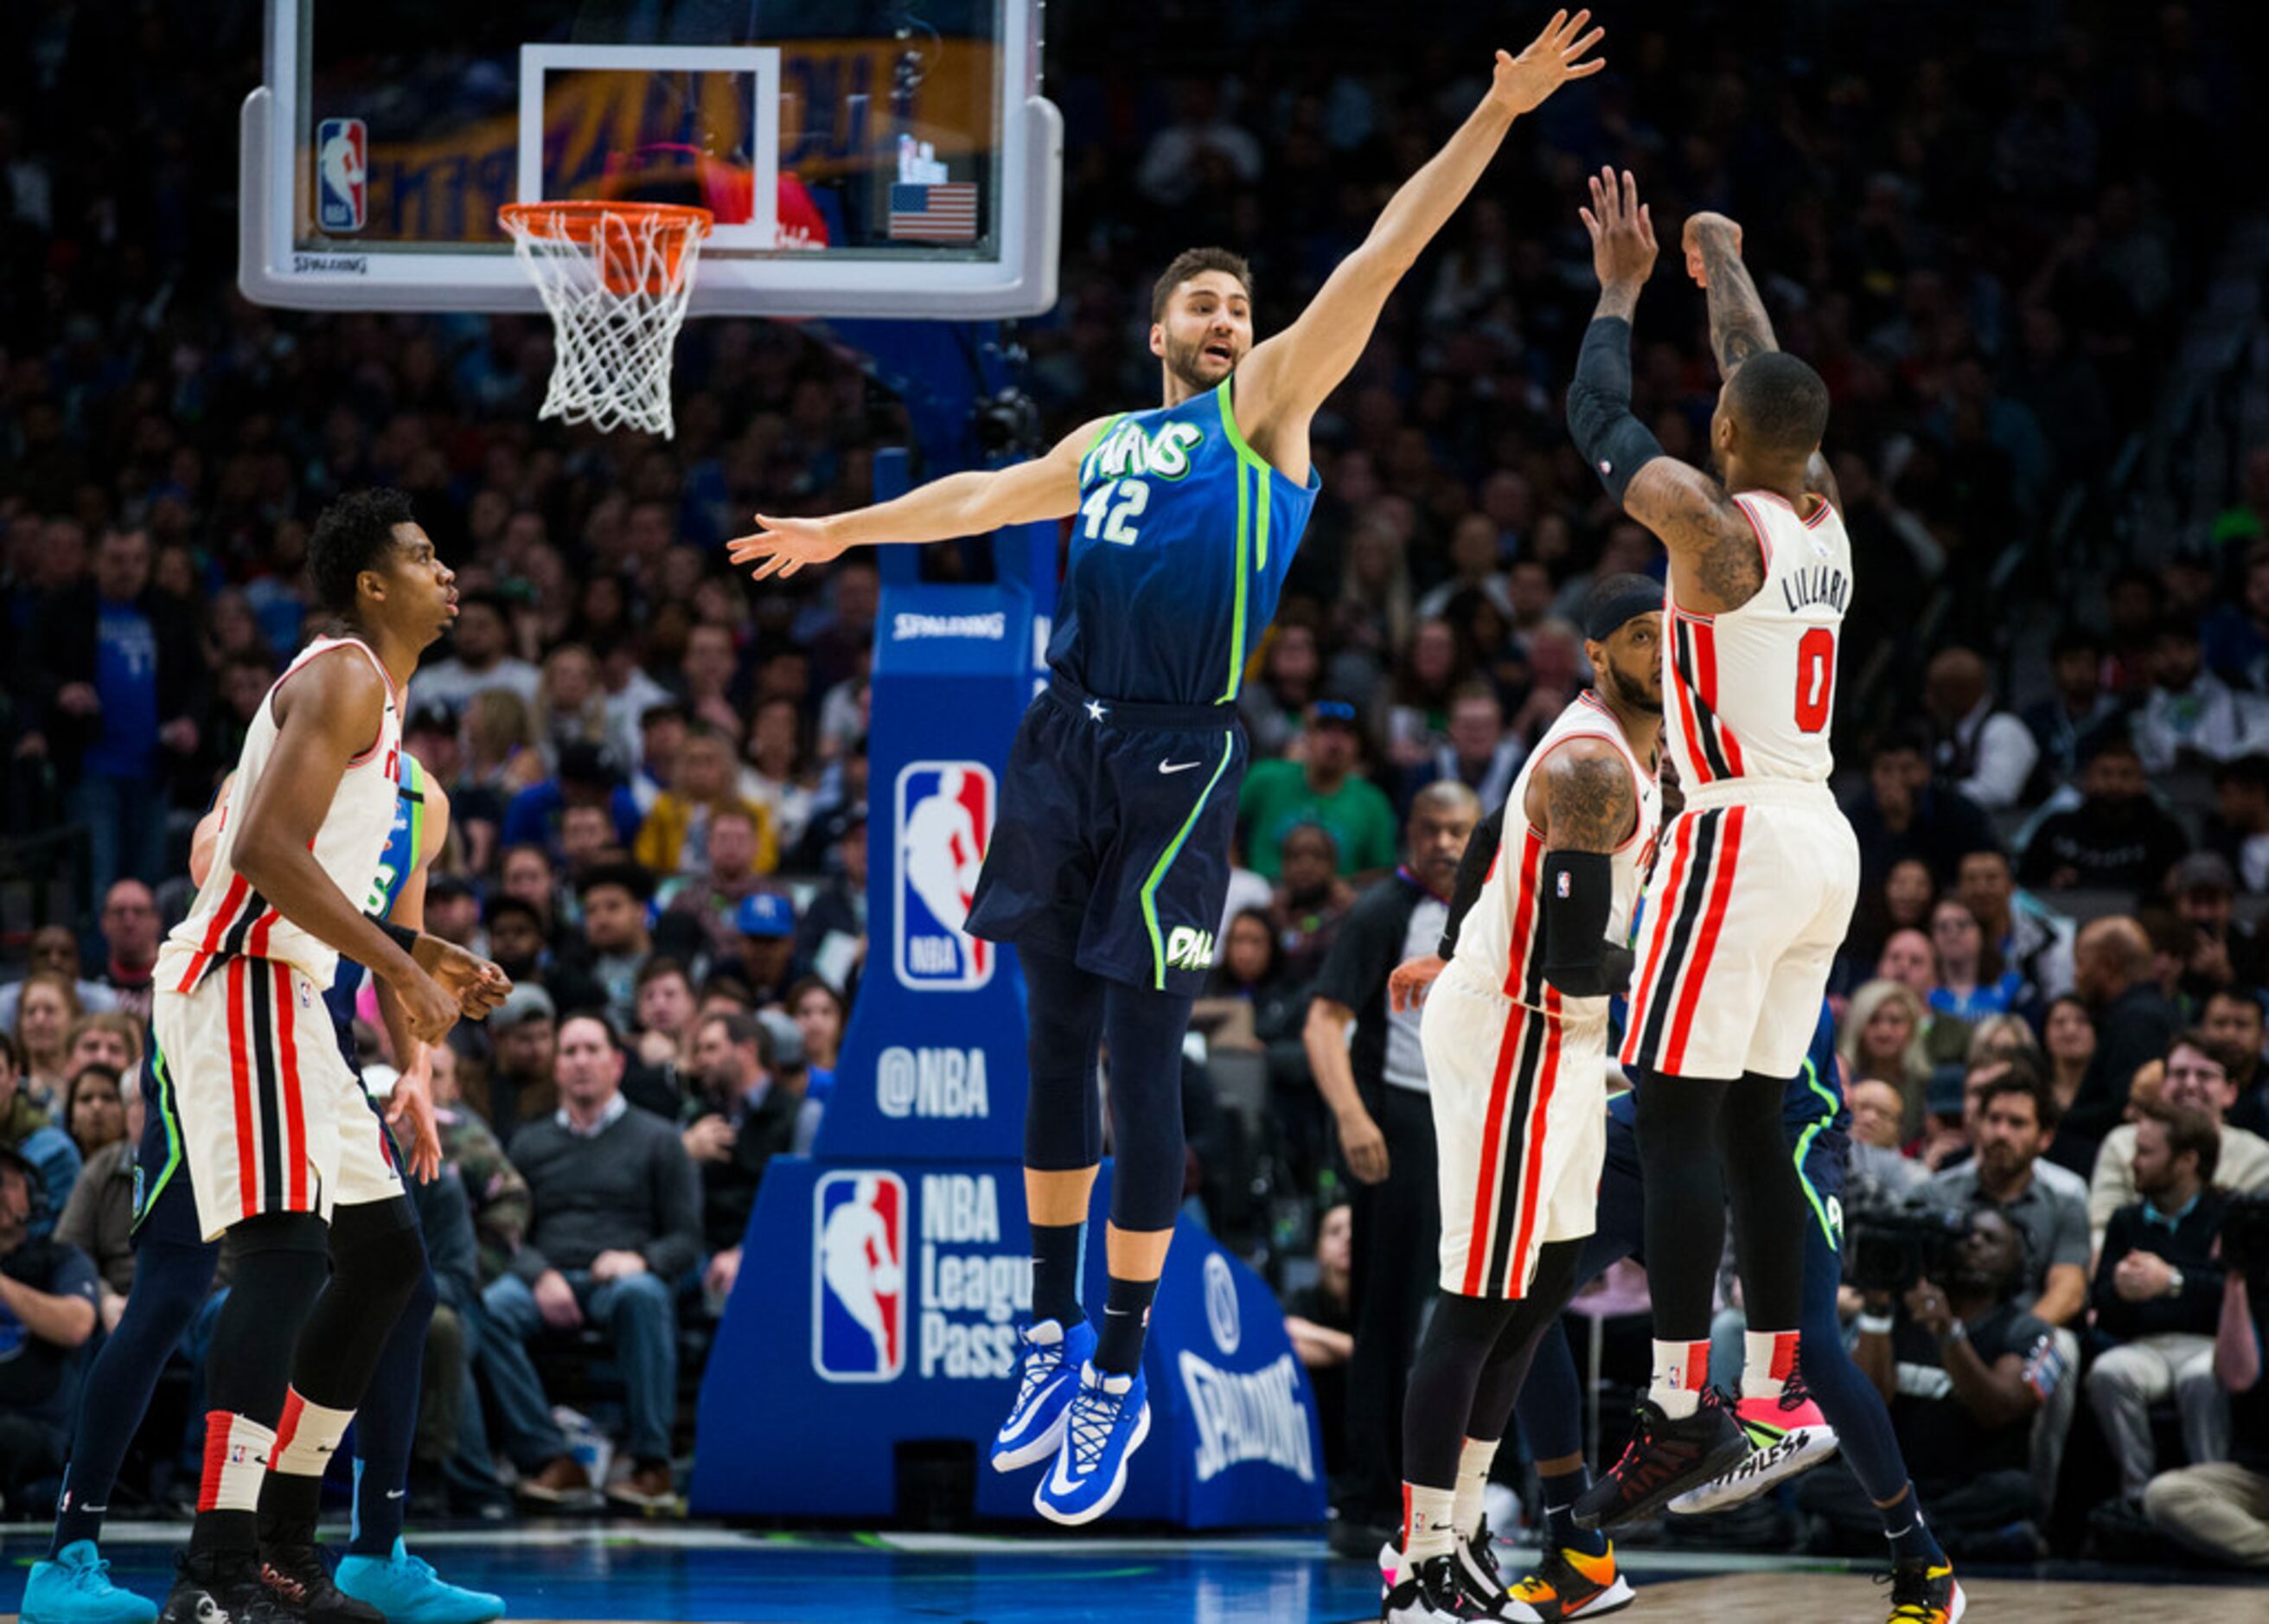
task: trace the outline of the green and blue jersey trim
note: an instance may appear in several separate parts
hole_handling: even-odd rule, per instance
[[[1831,1248],[1842,1251],[1841,1221],[1830,1213],[1804,1170],[1812,1146],[1817,1136],[1833,1124],[1843,1105],[1835,1094],[1822,1082],[1815,1062],[1808,1055],[1803,1063],[1802,1075],[1812,1091],[1821,1100],[1822,1114],[1806,1126],[1796,1142],[1793,1154],[1799,1181]]]
[[[1186,842],[1234,755],[1236,736],[1233,731],[1223,732],[1223,753],[1189,814],[1149,873],[1141,890],[1141,906],[1154,957],[1154,987],[1160,992],[1165,990],[1166,963],[1164,945],[1157,913],[1156,893],[1168,870]]]
[[[1230,703],[1238,698],[1246,660],[1245,636],[1248,592],[1253,573],[1267,569],[1270,522],[1273,469],[1247,445],[1237,425],[1231,397],[1231,380],[1226,380],[1213,392],[1224,433],[1237,454],[1238,516],[1232,567],[1236,571],[1229,671],[1226,684],[1218,702]]]
[[[135,1210],[130,1229],[137,1229],[165,1191],[183,1159],[182,1139],[171,1083],[161,1051],[157,1046],[152,1034],[151,1058],[153,1076],[158,1084],[156,1105],[166,1133],[167,1157],[153,1184],[145,1191],[141,1188],[140,1171],[137,1164]]]

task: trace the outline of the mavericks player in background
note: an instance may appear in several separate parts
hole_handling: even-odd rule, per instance
[[[446,942],[368,916],[399,808],[400,697],[419,656],[455,613],[454,579],[397,491],[365,491],[340,498],[317,520],[308,557],[318,605],[338,626],[305,648],[264,698],[241,750],[205,887],[159,956],[152,1036],[169,1081],[183,1168],[193,1183],[199,1240],[232,1236],[236,1272],[211,1343],[205,1467],[189,1546],[160,1618],[179,1624],[225,1616],[376,1624],[384,1614],[341,1593],[314,1545],[322,1478],[425,1271],[415,1220],[382,1127],[316,1010],[346,953],[388,984],[409,1041],[438,1043],[461,1015],[484,1015],[510,988],[499,969]]]
[[[1600,579],[1585,604],[1586,651],[1599,683],[1566,707],[1525,764],[1488,838],[1469,844],[1451,925],[1459,949],[1425,1003],[1422,1032],[1439,1155],[1441,1293],[1415,1356],[1404,1409],[1404,1522],[1399,1561],[1389,1563],[1381,1619],[1392,1624],[1507,1615],[1481,1513],[1483,1488],[1533,1349],[1573,1293],[1583,1239],[1592,1233],[1605,1144],[1609,1000],[1627,985],[1633,957],[1626,943],[1656,835],[1663,591],[1656,580],[1626,573]],[[1618,1606],[1610,1555],[1595,1610]],[[1482,863],[1487,880],[1467,891]]]
[[[1234,707],[1244,668],[1268,621],[1318,489],[1309,455],[1311,417],[1359,359],[1386,300],[1494,157],[1510,125],[1568,80],[1599,71],[1587,12],[1559,13],[1519,58],[1499,51],[1489,93],[1446,146],[1397,192],[1370,233],[1286,331],[1255,345],[1251,280],[1244,260],[1217,248],[1185,252],[1155,285],[1150,347],[1162,362],[1164,405],[1086,424],[1040,460],[996,472],[956,474],[891,502],[821,520],[769,520],[730,550],[761,579],[833,558],[849,545],[980,535],[1009,524],[1077,516],[1049,661],[1054,677],[1022,722],[1001,790],[999,820],[966,923],[972,934],[1017,945],[1029,986],[1031,1078],[1025,1143],[1027,1210],[1034,1243],[1033,1325],[1025,1336],[1020,1390],[992,1455],[1001,1471],[1053,1459],[1036,1492],[1036,1509],[1058,1523],[1087,1523],[1115,1503],[1149,1420],[1141,1361],[1147,1316],[1164,1266],[1183,1183],[1179,1059],[1193,1002],[1211,967],[1246,743]],[[1079,1296],[1083,1233],[1102,1140],[1096,1064],[1100,1040],[1110,1043],[1115,1170],[1106,1246],[1110,1287],[1099,1332],[1086,1320]]]
[[[1741,1405],[1743,1416],[1772,1425],[1796,1377],[1807,1218],[1806,1195],[1782,1133],[1782,1095],[1802,1065],[1859,887],[1858,843],[1827,787],[1837,636],[1851,596],[1851,548],[1820,446],[1829,408],[1825,386],[1811,367],[1774,348],[1730,221],[1703,215],[1688,228],[1689,264],[1709,292],[1712,336],[1725,377],[1710,441],[1724,484],[1667,455],[1630,411],[1630,321],[1658,249],[1632,177],[1608,173],[1592,183],[1593,208],[1583,211],[1603,293],[1568,395],[1571,432],[1613,495],[1667,545],[1672,617],[1664,683],[1670,758],[1687,797],[1648,884],[1645,936],[1621,1059],[1634,1082],[1646,1188],[1645,1240],[1655,1321],[1654,1376],[1626,1453],[1577,1503],[1575,1521],[1591,1529],[1648,1514],[1733,1466],[1748,1447],[1733,1412],[1707,1386],[1710,1306],[1729,1197],[1748,1323]],[[1961,1613],[1963,1594],[1902,1487],[1886,1518],[1905,1524],[1895,1543],[1894,1613],[1935,1624]]]
[[[189,1168],[172,1151],[180,1138],[175,1103],[163,1058],[153,1043],[144,1059],[143,1089],[151,1107],[137,1169],[136,1276],[121,1323],[104,1344],[85,1386],[48,1559],[33,1564],[21,1610],[26,1624],[149,1624],[157,1607],[112,1583],[97,1546],[116,1473],[167,1360],[209,1296],[220,1248],[201,1238]],[[391,1334],[360,1413],[351,1543],[334,1577],[344,1593],[378,1607],[395,1624],[476,1624],[504,1615],[502,1598],[448,1585],[402,1547],[401,1531],[425,1336],[437,1295],[428,1269]],[[424,892],[432,861],[447,840],[450,803],[408,753],[402,755],[397,808],[372,900],[373,915],[411,930],[422,929]],[[440,1150],[426,1081],[431,1060],[424,1045],[409,1037],[398,1001],[381,982],[378,1000],[403,1067],[388,1104],[388,1117],[412,1134],[411,1172],[425,1179],[437,1174]],[[353,1065],[353,1008],[366,971],[344,959],[325,1000],[342,1054]],[[227,782],[193,838],[190,877],[202,887],[226,814]]]

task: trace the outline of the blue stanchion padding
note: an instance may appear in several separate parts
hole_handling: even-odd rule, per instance
[[[745,1261],[710,1357],[700,1403],[691,1508],[698,1514],[888,1517],[898,1509],[895,1451],[901,1443],[964,1439],[973,1447],[975,1512],[983,1517],[1035,1518],[1031,1501],[1044,1465],[1006,1476],[991,1471],[986,1451],[1015,1393],[1016,1325],[1029,1313],[1030,1262],[1019,1170],[996,1163],[877,1160],[854,1166],[779,1157],[770,1165],[744,1247]],[[1112,1521],[1168,1521],[1193,1528],[1311,1524],[1325,1517],[1326,1487],[1314,1396],[1267,1286],[1186,1220],[1179,1227],[1152,1314],[1145,1368],[1154,1418]],[[1110,1169],[1106,1163],[1091,1207],[1087,1300],[1101,1303]]]

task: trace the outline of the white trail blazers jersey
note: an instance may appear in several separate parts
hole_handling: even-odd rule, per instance
[[[1829,739],[1840,630],[1851,601],[1851,564],[1850,541],[1839,514],[1824,498],[1807,520],[1775,493],[1751,490],[1732,498],[1755,532],[1764,566],[1763,587],[1740,609],[1707,616],[1676,607],[1674,571],[1672,624],[1665,646],[1666,736],[1681,784],[1689,792],[1752,779],[1826,785],[1833,766]]]
[[[1556,749],[1575,738],[1597,738],[1611,743],[1630,769],[1637,797],[1637,823],[1630,838],[1611,854],[1615,891],[1606,940],[1626,941],[1659,824],[1659,794],[1654,771],[1636,757],[1612,711],[1594,694],[1586,690],[1563,712],[1524,764],[1509,794],[1501,843],[1482,890],[1460,926],[1456,953],[1445,974],[1474,991],[1492,993],[1536,1009],[1574,1018],[1607,1015],[1609,1000],[1566,998],[1544,981],[1540,941],[1541,873],[1546,838],[1526,818],[1525,798],[1533,776]]]
[[[168,935],[155,978],[160,990],[183,994],[194,990],[217,965],[239,956],[282,963],[303,971],[318,988],[331,985],[339,955],[330,946],[282,918],[234,867],[233,845],[242,817],[274,752],[279,731],[273,711],[274,694],[312,661],[336,649],[350,649],[371,661],[388,685],[377,739],[345,771],[314,842],[312,853],[327,875],[358,909],[369,906],[397,807],[401,720],[398,692],[376,653],[358,639],[325,637],[309,643],[270,688],[253,720],[224,803],[222,825],[209,873],[189,915]]]

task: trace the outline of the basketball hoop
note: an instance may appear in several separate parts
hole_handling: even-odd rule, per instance
[[[504,205],[499,218],[555,322],[558,353],[540,417],[590,423],[605,432],[631,427],[671,438],[674,432],[669,388],[672,348],[693,285],[701,242],[714,224],[711,211],[698,207],[625,202],[543,202]]]

